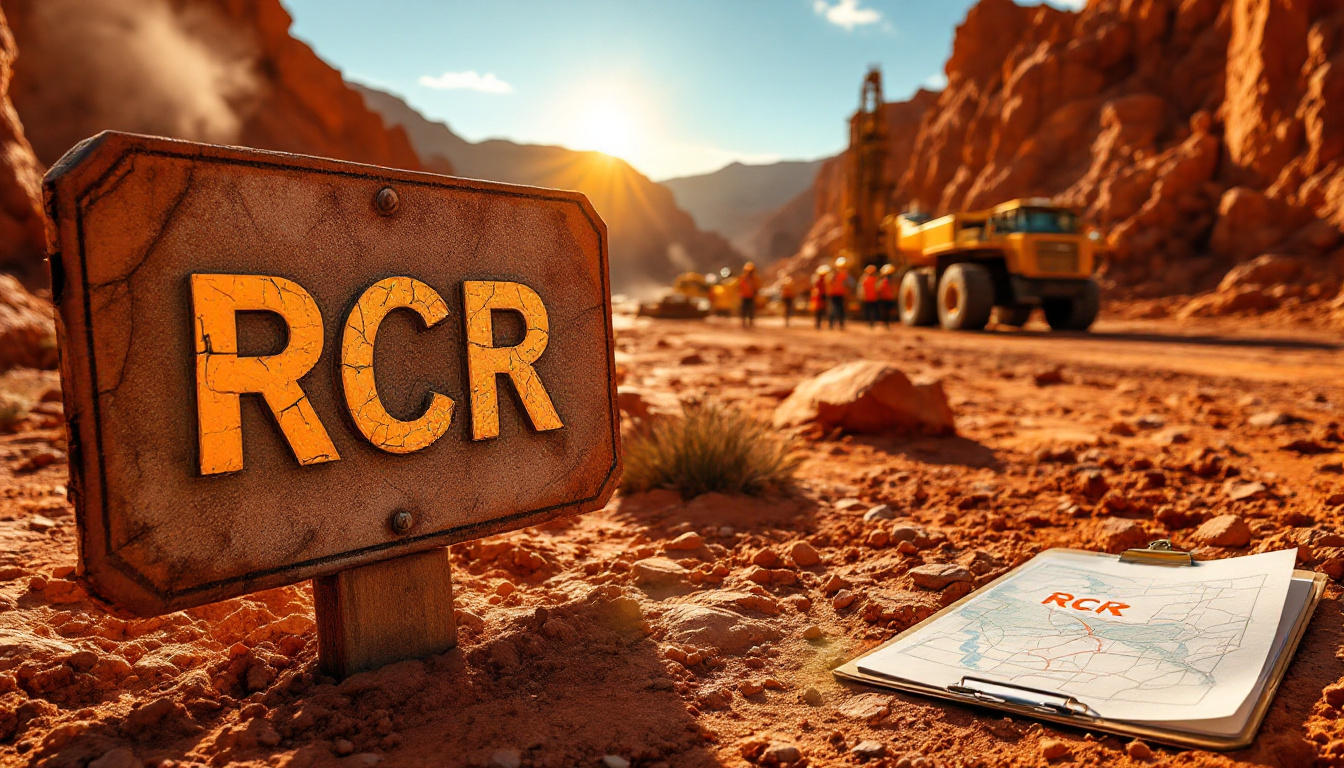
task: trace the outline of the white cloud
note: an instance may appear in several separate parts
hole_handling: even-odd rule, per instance
[[[945,89],[949,83],[945,73],[939,72],[927,78],[923,81],[923,85],[930,90],[939,91]]]
[[[1044,0],[1045,4],[1051,5],[1057,8],[1075,11],[1081,11],[1087,4],[1089,0]]]
[[[856,27],[875,23],[881,20],[882,16],[881,12],[871,8],[860,8],[860,0],[837,0],[833,5],[825,0],[814,0],[813,5],[814,11],[825,18],[829,22],[850,31]]]
[[[418,80],[419,84],[426,87],[443,90],[472,90],[485,93],[500,94],[512,93],[514,89],[512,85],[505,81],[498,79],[492,72],[481,75],[473,70],[462,72],[445,72],[438,76],[423,75]]]

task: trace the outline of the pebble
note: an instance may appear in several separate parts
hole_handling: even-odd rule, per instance
[[[667,551],[691,551],[699,549],[703,546],[703,540],[699,533],[693,532],[686,532],[666,544],[664,548]]]
[[[788,553],[797,566],[806,568],[816,565],[820,562],[820,555],[812,545],[805,541],[799,541],[790,546]]]
[[[862,761],[880,758],[886,756],[886,746],[879,742],[870,740],[860,742],[848,751],[857,758]]]
[[[29,530],[37,532],[47,532],[56,526],[55,521],[41,515],[33,515],[28,522],[28,526]]]
[[[1266,411],[1252,415],[1247,419],[1247,423],[1252,426],[1264,428],[1287,425],[1296,421],[1295,417],[1280,411]]]
[[[514,592],[517,589],[513,583],[507,581],[503,581],[495,587],[495,594],[502,597],[506,597]]]
[[[821,639],[823,632],[817,625],[811,625],[804,629],[802,636],[808,641]]]
[[[489,765],[493,768],[520,768],[521,764],[521,754],[519,750],[510,748],[496,750],[491,756]]]
[[[856,595],[848,589],[841,589],[832,599],[832,605],[837,610],[841,610],[850,606],[856,600]]]
[[[1107,552],[1115,554],[1131,548],[1142,548],[1147,544],[1150,538],[1143,526],[1134,520],[1119,518],[1111,518],[1103,522],[1099,529],[1099,538]]]
[[[871,508],[865,513],[863,518],[865,522],[885,521],[895,519],[896,513],[889,505],[881,504]]]
[[[924,532],[920,527],[909,524],[896,524],[890,531],[890,537],[892,541],[899,542],[912,542],[920,538]]]
[[[955,564],[927,564],[915,567],[909,571],[912,580],[916,586],[931,590],[940,590],[954,582],[973,582],[973,574],[963,566]]]
[[[1138,760],[1146,760],[1151,758],[1154,754],[1152,750],[1146,743],[1136,740],[1126,745],[1126,752],[1132,758]]]
[[[744,696],[751,696],[760,693],[764,690],[763,684],[757,681],[751,680],[745,680],[740,682],[738,688],[740,693]]]
[[[809,687],[802,692],[802,698],[805,703],[811,706],[817,706],[821,705],[823,698],[820,692],[814,687]]]
[[[607,768],[629,768],[630,764],[629,760],[620,756],[614,755],[605,755],[602,759],[602,764]]]
[[[688,577],[689,573],[683,566],[669,559],[660,557],[651,557],[634,562],[631,567],[632,575],[636,584],[660,586],[667,586],[681,583]]]
[[[1192,539],[1200,545],[1232,548],[1243,547],[1250,543],[1253,534],[1246,522],[1236,515],[1221,515],[1204,522],[1192,535]]]
[[[1252,481],[1241,480],[1234,478],[1225,482],[1223,489],[1225,494],[1233,501],[1242,501],[1261,497],[1267,494],[1268,488],[1263,483]]]
[[[333,744],[333,749],[336,755],[341,756],[346,756],[352,754],[354,749],[353,743],[347,739],[343,738],[337,738]]]
[[[837,511],[846,511],[865,506],[864,504],[860,499],[854,498],[846,498],[835,502],[834,507]]]
[[[822,589],[825,594],[832,594],[846,589],[852,586],[845,578],[835,574],[831,574],[823,584]]]
[[[1057,739],[1042,739],[1039,746],[1041,754],[1047,761],[1058,759],[1069,755],[1071,751],[1067,743]]]
[[[769,549],[762,549],[755,553],[751,561],[755,565],[765,568],[774,568],[779,562],[778,554]]]
[[[796,762],[802,758],[800,750],[792,744],[777,742],[767,747],[761,757],[762,762],[769,764],[787,764]]]

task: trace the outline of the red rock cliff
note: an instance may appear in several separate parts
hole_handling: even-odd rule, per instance
[[[15,71],[13,99],[41,160],[49,165],[76,142],[107,128],[221,143],[230,143],[412,169],[422,167],[403,130],[387,128],[334,69],[289,33],[291,19],[278,0],[3,0],[22,54]]]
[[[1190,291],[1212,286],[1233,266],[1264,254],[1295,257],[1304,265],[1299,278],[1315,295],[1332,289],[1344,267],[1339,231],[1344,220],[1344,5],[1330,0],[1093,0],[1079,13],[1016,5],[1010,0],[980,0],[958,29],[946,70],[948,85],[922,117],[912,146],[891,148],[907,162],[891,204],[894,211],[913,203],[934,212],[981,208],[1017,197],[1045,195],[1082,208],[1107,237],[1112,250],[1102,278],[1142,295]],[[842,182],[830,168],[818,176],[818,228],[827,214],[837,215]],[[824,234],[814,229],[811,247],[825,243]],[[907,140],[901,131],[892,130],[892,143]]]
[[[31,283],[46,283],[40,266],[45,253],[44,221],[42,216],[40,186],[42,170],[27,139],[8,94],[16,48],[14,40],[4,15],[0,12],[0,270],[17,273]]]

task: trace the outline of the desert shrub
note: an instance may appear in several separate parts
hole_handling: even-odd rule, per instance
[[[662,488],[677,490],[688,496],[712,492],[758,495],[788,487],[801,459],[793,450],[789,441],[776,433],[767,425],[734,408],[711,402],[686,404],[681,416],[662,418],[635,432],[624,441],[624,471],[621,490],[633,492]]]
[[[28,415],[32,407],[32,402],[28,399],[9,392],[0,391],[0,431],[13,432]]]

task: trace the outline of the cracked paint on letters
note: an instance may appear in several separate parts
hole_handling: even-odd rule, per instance
[[[467,281],[463,283],[473,440],[496,438],[499,434],[499,416],[497,375],[506,374],[513,384],[533,427],[539,431],[559,430],[563,425],[545,388],[533,365],[545,351],[549,338],[547,310],[536,292],[521,283],[500,281]],[[492,313],[495,309],[517,311],[522,315],[526,329],[525,337],[518,346],[494,347]]]
[[[341,458],[298,381],[319,361],[323,346],[323,323],[319,307],[309,293],[293,281],[266,275],[194,274],[190,276],[194,324],[200,472],[205,475],[237,471],[243,469],[243,451],[240,394],[261,393],[300,465],[307,465],[337,460]],[[265,310],[279,315],[289,327],[289,343],[278,355],[238,356],[236,312]]]
[[[436,291],[421,281],[408,277],[391,277],[380,281],[366,290],[351,310],[343,331],[341,371],[346,404],[360,432],[378,448],[393,453],[411,453],[427,447],[440,438],[449,427],[454,409],[454,400],[440,393],[432,393],[431,402],[423,415],[413,421],[402,421],[388,413],[377,392],[373,365],[376,336],[383,319],[395,309],[410,309],[418,313],[428,329],[441,321],[448,315],[446,304]]]

